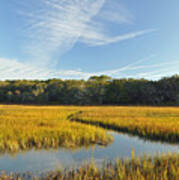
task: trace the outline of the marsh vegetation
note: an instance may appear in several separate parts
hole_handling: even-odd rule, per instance
[[[70,149],[82,147],[86,147],[92,145],[107,145],[113,142],[113,138],[112,134],[107,132],[107,129],[113,130],[139,136],[149,140],[154,140],[173,143],[177,145],[179,141],[179,109],[176,107],[131,107],[105,106],[107,107],[87,106],[30,106],[0,105],[0,152],[3,153],[17,152],[25,150],[40,149],[54,149],[65,148]],[[133,151],[131,159],[119,159],[115,161],[105,162],[102,168],[99,168],[98,164],[93,163],[89,163],[84,166],[82,165],[74,169],[70,169],[63,171],[57,171],[46,173],[36,179],[62,179],[66,180],[71,179],[151,179],[167,180],[170,179],[177,179],[179,176],[179,162],[178,149],[175,153],[166,155],[154,156],[134,157],[134,153]],[[31,174],[7,174],[1,172],[0,179],[35,179],[35,177]],[[169,148],[164,152],[168,152]],[[1,171],[4,167],[0,167]],[[135,139],[135,144],[138,142]],[[121,140],[121,145],[124,145]]]
[[[3,152],[7,151],[12,152],[22,150],[26,150],[32,148],[56,148],[60,147],[73,148],[81,146],[87,146],[93,144],[98,144],[105,145],[109,143],[113,140],[111,136],[106,134],[105,130],[101,128],[89,125],[85,125],[77,122],[71,122],[67,120],[68,115],[77,111],[78,108],[72,107],[44,107],[22,106],[0,106],[0,151]]]
[[[115,130],[120,132],[124,132],[140,136],[144,138],[171,142],[178,143],[179,141],[179,108],[169,107],[114,107],[96,107],[86,108],[82,111],[80,111],[72,116],[71,119],[75,121],[88,124],[92,124],[96,126],[110,129]]]
[[[27,173],[21,174],[15,174],[7,175],[4,173],[0,175],[0,179],[7,180],[13,179],[17,180],[26,179],[48,179],[57,180],[55,179],[64,180],[80,180],[78,179],[87,180],[91,179],[98,180],[118,180],[116,179],[123,180],[134,180],[138,179],[142,180],[149,180],[153,179],[162,180],[177,180],[179,176],[179,154],[172,154],[157,156],[153,158],[146,156],[142,158],[135,158],[134,152],[132,152],[132,160],[124,160],[117,159],[115,163],[108,162],[104,162],[103,167],[99,168],[95,163],[91,162],[90,164],[84,165],[76,169],[67,170],[63,172],[61,171],[51,172],[42,175],[38,177]]]

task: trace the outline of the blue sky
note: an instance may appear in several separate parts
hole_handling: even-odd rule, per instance
[[[64,78],[85,79],[93,75],[98,75],[105,74],[117,78],[137,78],[158,79],[164,76],[168,76],[179,73],[179,47],[177,43],[179,42],[179,0],[168,1],[158,0],[143,1],[135,0],[52,0],[13,0],[9,1],[5,0],[0,0],[0,79],[37,79]]]

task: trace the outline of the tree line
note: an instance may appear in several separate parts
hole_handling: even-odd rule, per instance
[[[0,81],[0,104],[44,104],[55,105],[179,105],[179,75],[175,75],[171,77],[166,77],[156,81],[149,80],[143,79],[113,79],[110,77],[104,75],[100,76],[93,76],[86,80],[68,80],[54,79],[42,81],[40,80],[13,80]]]

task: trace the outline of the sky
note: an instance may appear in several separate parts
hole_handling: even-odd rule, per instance
[[[70,79],[86,79],[94,75],[100,75],[104,74],[116,78],[134,78],[159,79],[165,76],[171,76],[175,74],[179,74],[179,48],[178,44],[179,40],[179,0],[174,0],[170,1],[164,0],[152,0],[148,1],[130,0],[30,0],[0,0],[0,80],[11,79],[49,79],[53,78]]]

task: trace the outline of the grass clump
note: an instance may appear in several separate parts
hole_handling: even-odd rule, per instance
[[[84,123],[91,124],[102,127],[123,132],[129,133],[150,139],[178,143],[179,141],[179,108],[175,107],[114,107],[93,107],[85,108],[71,117],[72,120]]]
[[[0,179],[8,180],[11,179],[19,180],[24,179],[34,179],[41,180],[39,179],[57,180],[55,179],[62,180],[153,180],[151,179],[158,180],[179,180],[179,154],[169,154],[167,155],[162,155],[154,157],[154,158],[146,156],[141,158],[134,158],[130,160],[122,160],[118,159],[115,163],[108,162],[104,163],[104,167],[100,168],[94,163],[89,163],[91,164],[84,165],[77,169],[68,170],[55,172],[50,172],[39,177],[34,177],[29,174],[17,175],[19,174],[13,175],[15,174],[9,175],[5,175],[5,173],[0,176]]]
[[[66,119],[72,113],[76,113],[78,108],[74,107],[62,107],[56,106],[52,107],[42,106],[44,107],[26,106],[0,106],[0,152],[6,152],[4,151],[15,152],[21,150],[26,150],[30,148],[53,148],[64,147],[73,148],[81,146],[87,146],[93,144],[100,144],[105,145],[112,141],[112,137],[109,135],[107,135],[105,130],[101,128],[96,127],[75,122],[71,122]]]

